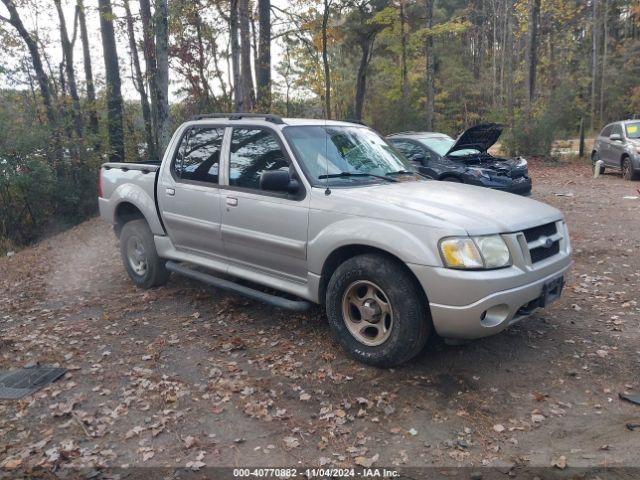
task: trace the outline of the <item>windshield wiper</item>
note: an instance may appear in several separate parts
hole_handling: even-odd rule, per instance
[[[386,172],[386,175],[404,175],[402,174],[410,175],[414,175],[418,174],[418,172],[405,170],[396,170],[398,171]]]
[[[318,178],[321,179],[339,178],[358,177],[372,177],[377,178],[391,182],[399,182],[396,179],[388,176],[374,174],[370,173],[358,172],[350,172],[344,171],[339,173],[333,174],[320,175]]]

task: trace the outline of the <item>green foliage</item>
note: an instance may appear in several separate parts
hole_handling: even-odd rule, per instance
[[[0,138],[0,246],[28,244],[45,235],[82,221],[96,211],[96,199],[97,195],[96,174],[100,159],[99,155],[88,149],[80,162],[71,159],[70,152],[76,145],[64,143],[63,148],[63,160],[57,163],[52,161],[50,149],[50,130],[42,122],[38,104],[34,104],[26,92],[4,91],[0,93],[0,130],[5,133]]]

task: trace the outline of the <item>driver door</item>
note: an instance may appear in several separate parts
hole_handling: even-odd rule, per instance
[[[616,134],[620,136],[620,140],[609,140],[608,151],[608,159],[610,164],[615,167],[621,169],[621,161],[622,157],[625,152],[625,144],[624,135],[621,123],[616,123],[613,127],[611,134]]]
[[[304,191],[294,195],[263,190],[259,182],[263,171],[287,170],[295,175],[295,169],[277,133],[266,127],[232,127],[230,149],[226,170],[227,183],[222,194],[222,236],[226,258],[246,268],[251,268],[276,277],[287,276],[292,280],[301,282],[307,280],[307,242],[309,207],[309,200]]]

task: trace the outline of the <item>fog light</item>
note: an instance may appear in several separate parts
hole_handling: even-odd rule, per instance
[[[493,327],[497,326],[506,321],[509,315],[509,306],[505,304],[501,304],[492,307],[485,311],[481,316],[481,325],[485,327]]]

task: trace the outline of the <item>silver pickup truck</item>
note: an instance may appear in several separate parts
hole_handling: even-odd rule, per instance
[[[304,119],[283,119],[274,115],[220,114],[198,116],[177,128],[161,163],[105,163],[100,172],[99,204],[102,217],[115,226],[125,268],[135,284],[145,289],[163,284],[172,271],[285,308],[304,310],[314,303],[324,304],[331,329],[340,345],[361,361],[378,366],[392,366],[406,361],[421,352],[432,329],[445,339],[471,339],[495,334],[559,297],[572,259],[567,227],[559,210],[531,199],[473,186],[428,180],[417,174],[409,162],[374,131],[364,126],[344,122]]]

